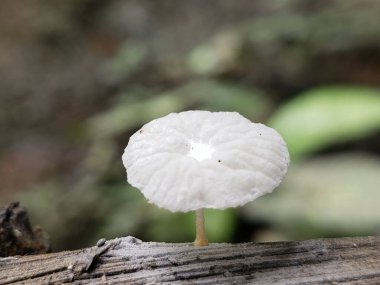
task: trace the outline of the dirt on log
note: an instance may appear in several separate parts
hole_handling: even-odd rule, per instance
[[[151,242],[143,242],[131,236],[105,241],[100,241],[97,246],[80,250],[29,256],[20,256],[0,258],[0,284],[60,284],[64,283],[83,284],[221,284],[375,284],[380,284],[380,237],[366,237],[327,239],[285,242],[229,244],[212,244],[206,247],[195,247],[190,244],[174,244]]]

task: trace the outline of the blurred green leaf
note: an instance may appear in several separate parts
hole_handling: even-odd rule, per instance
[[[125,41],[120,47],[116,55],[104,63],[100,71],[101,73],[102,79],[108,82],[113,83],[117,82],[126,78],[141,67],[143,62],[146,58],[148,54],[147,46],[142,43],[137,41]]]
[[[233,209],[220,210],[206,209],[205,212],[205,226],[208,238],[210,242],[228,242],[232,240],[232,236],[234,232],[235,228],[236,216],[236,211]]]
[[[380,196],[379,188],[380,182],[380,160],[363,154],[347,154],[314,159],[310,161],[301,163],[297,166],[293,165],[282,185],[273,194],[264,196],[245,206],[243,210],[247,218],[267,221],[274,226],[275,231],[285,233],[291,238],[313,238],[327,235],[334,236],[376,234],[380,231],[380,213],[378,203]]]
[[[194,238],[195,234],[195,230],[193,226],[195,219],[192,213],[172,213],[166,210],[157,207],[151,204],[148,209],[149,212],[146,216],[147,220],[144,229],[146,239],[150,240],[166,242],[191,242]]]
[[[62,193],[59,185],[56,182],[50,181],[43,184],[41,184],[37,187],[33,187],[27,191],[17,193],[15,198],[21,202],[22,206],[26,207],[30,216],[32,220],[38,221],[39,224],[44,228],[50,228],[50,224],[56,222],[57,218],[57,210],[58,206],[61,201]]]
[[[147,218],[145,214],[149,206],[140,192],[128,184],[124,183],[122,184],[115,184],[110,187],[107,187],[99,190],[102,194],[102,196],[97,203],[102,203],[105,210],[104,214],[106,221],[103,225],[99,226],[99,231],[93,242],[96,242],[96,238],[104,237],[107,238],[111,238],[118,236],[136,235],[138,231],[138,227],[140,227],[146,222]]]
[[[49,182],[32,188],[28,191],[20,192],[16,198],[27,208],[32,220],[43,228],[51,237],[52,245],[54,250],[66,249],[68,244],[72,248],[77,248],[94,244],[100,237],[111,238],[118,236],[134,235],[137,231],[137,227],[150,218],[145,215],[148,205],[140,192],[125,183],[106,187],[94,184],[84,183],[69,191],[63,191],[63,186],[54,182]]]
[[[147,235],[147,239],[150,240],[170,242],[192,242],[195,237],[195,216],[194,212],[186,213],[172,213],[166,210],[160,209],[153,205],[149,209],[151,212],[146,216],[147,220],[150,220],[145,228]],[[231,240],[233,235],[236,216],[234,209],[220,210],[205,209],[205,225],[207,236],[210,242],[227,242]]]
[[[353,87],[326,87],[313,90],[300,95],[296,98],[283,105],[274,115],[269,122],[269,125],[275,128],[284,138],[288,145],[293,160],[303,155],[313,152],[329,145],[362,137],[380,129],[380,91],[365,88]]]
[[[178,112],[191,109],[197,109],[215,111],[236,111],[249,118],[254,120],[261,119],[266,116],[271,105],[266,97],[258,91],[249,89],[237,84],[228,84],[215,81],[198,80],[184,85],[178,88],[155,95],[138,101],[122,100],[118,100],[118,103],[105,112],[92,118],[89,123],[92,134],[96,137],[111,137],[126,131],[133,130],[154,119],[168,114],[172,112]],[[121,96],[130,96],[130,94],[122,94]]]
[[[226,30],[214,36],[210,42],[202,44],[194,48],[190,53],[188,57],[188,67],[193,73],[201,75],[208,75],[226,72],[236,67],[240,60],[239,56],[242,49],[242,40],[239,33],[234,31]]]

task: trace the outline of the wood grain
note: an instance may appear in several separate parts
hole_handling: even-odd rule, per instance
[[[380,284],[380,237],[365,237],[330,239],[322,239],[286,242],[229,244],[211,244],[206,247],[197,248],[190,244],[173,244],[150,242],[143,242],[131,236],[107,241],[103,246],[96,246],[80,250],[30,256],[0,258],[0,284],[60,284],[64,283],[85,284],[248,284]]]

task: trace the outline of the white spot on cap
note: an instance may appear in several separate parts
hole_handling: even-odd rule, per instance
[[[191,142],[190,147],[189,153],[187,154],[188,156],[193,158],[200,162],[206,159],[212,158],[211,157],[215,150],[210,145],[201,143],[193,142]]]

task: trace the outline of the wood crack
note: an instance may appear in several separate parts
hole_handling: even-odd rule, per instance
[[[241,284],[252,282],[259,284],[331,284],[335,282],[339,284],[380,284],[380,237],[367,237],[313,240],[292,242],[231,244],[215,244],[202,248],[197,248],[187,244],[171,244],[148,242],[142,242],[132,237],[126,237],[108,241],[103,245],[75,251],[20,257],[0,258],[0,284],[60,284],[64,283],[83,284],[179,284],[188,282],[192,284]]]

